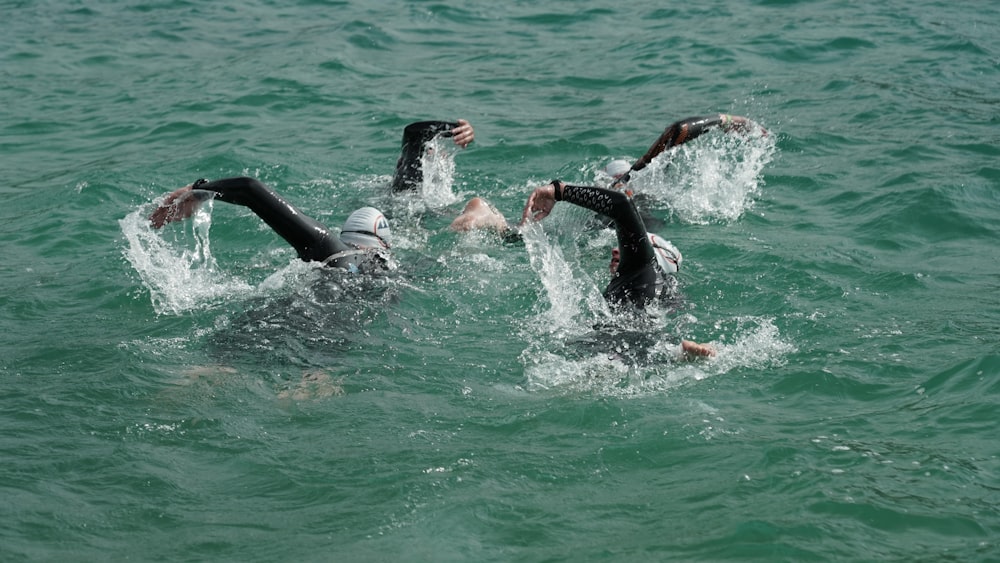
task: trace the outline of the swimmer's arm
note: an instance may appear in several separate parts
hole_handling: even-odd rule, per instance
[[[619,191],[599,187],[577,186],[569,185],[559,180],[554,180],[549,184],[536,189],[529,198],[522,216],[522,225],[528,221],[538,221],[549,215],[557,201],[565,201],[591,210],[611,218],[614,223],[621,256],[620,271],[625,272],[643,267],[651,262],[654,257],[652,247],[648,240],[646,229],[638,212],[627,194]]]
[[[551,183],[537,188],[530,195],[525,205],[519,225],[523,225],[529,222],[540,221],[549,215],[557,202],[556,193],[558,180],[553,180]]]
[[[268,207],[263,201],[269,197],[280,199],[257,180],[245,177],[239,177],[213,181],[200,179],[169,194],[149,218],[153,228],[159,228],[168,223],[179,221],[189,218],[198,208],[202,202],[212,197],[216,197],[225,202],[249,207],[259,214],[258,210]]]
[[[213,181],[199,180],[190,186],[186,186],[170,194],[149,218],[155,229],[169,222],[178,221],[191,216],[202,200],[208,198],[197,194],[212,194],[216,199],[228,203],[248,207],[294,248],[303,259],[312,260],[323,259],[331,253],[350,249],[329,232],[325,226],[304,214],[286,200],[257,179],[246,177],[232,177]]]
[[[494,206],[481,197],[473,197],[465,206],[460,214],[454,219],[449,228],[456,232],[466,232],[476,230],[493,230],[499,233],[503,233],[510,229],[506,219]]]
[[[409,149],[414,151],[419,155],[422,151],[425,145],[439,135],[448,136],[453,136],[458,128],[463,130],[460,132],[467,134],[471,127],[466,120],[460,120],[456,122],[438,121],[423,121],[411,123],[404,128],[403,132],[402,147],[405,153]],[[464,124],[469,126],[463,129]]]
[[[647,236],[646,228],[636,208],[628,194],[620,191],[597,187],[575,186],[562,184],[561,199],[596,212],[613,220],[620,253],[619,273],[623,275],[647,266],[654,260],[654,252]]]
[[[558,201],[566,201],[610,217],[618,223],[620,218],[624,218],[630,211],[634,211],[634,207],[626,193],[599,187],[577,186],[569,185],[559,180],[553,180],[548,184],[535,189],[529,197],[522,215],[522,224],[529,220],[538,221],[548,216]]]
[[[392,192],[398,192],[418,189],[422,180],[421,160],[424,155],[428,143],[438,136],[452,137],[457,146],[464,148],[474,141],[474,131],[468,120],[460,119],[456,122],[434,121],[424,121],[411,123],[404,128],[400,158],[397,161],[394,175],[391,186]]]
[[[437,121],[422,121],[409,124],[404,129],[402,144],[404,161],[406,157],[413,158],[421,155],[426,144],[438,136],[452,137],[454,144],[464,149],[474,141],[475,135],[474,128],[468,120],[459,119],[455,122]]]
[[[464,119],[459,119],[455,122],[437,121],[426,121],[412,123],[404,128],[403,147],[419,147],[421,151],[426,144],[439,135],[452,138],[455,145],[465,148],[473,142],[475,136],[474,129],[470,122]]]
[[[294,222],[304,215],[283,198],[256,179],[247,177],[235,177],[211,181],[200,179],[169,194],[149,218],[155,228],[167,223],[183,220],[191,216],[201,202],[213,197],[227,203],[248,207],[269,224],[279,230],[273,223]]]
[[[668,126],[643,157],[638,160],[632,167],[633,171],[642,170],[655,158],[665,151],[693,140],[710,130],[717,127],[728,133],[748,134],[757,125],[746,117],[727,114],[714,114],[706,116],[691,117],[677,121]],[[760,133],[766,136],[769,132],[760,126]]]
[[[672,131],[672,135],[667,135],[666,148],[672,148],[693,140],[712,129],[717,127],[728,133],[749,133],[754,125],[752,121],[745,117],[727,114],[714,114],[706,116],[692,117],[678,121],[668,126],[667,130]],[[761,132],[766,135],[767,131],[761,127]]]

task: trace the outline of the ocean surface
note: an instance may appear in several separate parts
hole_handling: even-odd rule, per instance
[[[0,0],[0,245],[0,561],[1000,561],[1000,4],[995,2],[795,0],[689,2],[529,1]],[[767,136],[710,133],[656,160],[632,182],[653,229],[682,250],[682,306],[643,319],[614,316],[601,298],[613,235],[589,228],[589,213],[565,203],[513,244],[486,233],[454,234],[447,227],[469,197],[482,195],[515,222],[531,189],[553,179],[601,186],[603,165],[614,158],[638,159],[670,122],[720,112],[746,116],[768,130]],[[214,201],[188,221],[153,231],[145,219],[166,194],[195,178],[257,177],[311,216],[337,229],[353,208],[373,204],[391,217],[398,270],[379,279],[347,275],[308,264],[247,209]],[[387,190],[407,122],[462,118],[474,124],[477,140],[464,151],[442,142],[420,194],[392,197]],[[712,344],[719,353],[706,361],[678,361],[680,338]]]

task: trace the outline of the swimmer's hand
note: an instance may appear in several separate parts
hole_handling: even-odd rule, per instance
[[[474,130],[469,121],[462,119],[458,119],[459,126],[451,130],[452,133],[454,144],[464,149],[474,141]]]
[[[183,220],[193,215],[205,198],[199,196],[200,192],[193,191],[193,183],[170,193],[148,218],[153,228],[160,228],[168,223]]]
[[[552,183],[536,188],[529,197],[524,209],[520,225],[523,225],[529,221],[540,221],[550,214],[556,202],[555,195],[555,187]]]
[[[768,136],[768,131],[763,127],[757,124],[746,117],[726,114],[721,114],[720,117],[722,121],[722,129],[727,132],[746,134],[751,133],[757,127],[761,136]]]
[[[683,358],[689,361],[705,357],[713,357],[717,354],[715,350],[711,345],[702,344],[687,340],[682,340],[681,344],[682,354]]]

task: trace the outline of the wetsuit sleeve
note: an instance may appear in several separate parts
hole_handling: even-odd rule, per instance
[[[599,187],[583,187],[566,185],[557,199],[576,204],[611,218],[615,226],[621,260],[616,272],[604,292],[604,297],[613,305],[630,304],[641,309],[648,303],[655,299],[662,281],[654,265],[655,259],[654,252],[642,220],[630,197],[624,193]]]
[[[606,216],[614,222],[620,255],[620,263],[618,269],[620,275],[627,275],[640,270],[652,264],[654,257],[654,251],[648,238],[645,226],[637,210],[630,197],[622,192],[605,188],[565,185],[561,193],[561,200],[586,208]]]
[[[248,177],[235,177],[197,184],[196,189],[214,192],[216,199],[224,202],[247,207],[257,215],[296,250],[301,259],[307,261],[321,261],[336,253],[352,249],[330,233],[324,225],[303,214],[282,197],[259,181]]]
[[[669,149],[683,144],[696,138],[716,127],[720,127],[726,131],[741,129],[745,126],[745,121],[735,121],[733,117],[727,114],[715,114],[706,116],[691,117],[677,121],[668,126],[647,153],[633,165],[632,170],[637,171],[643,169],[656,156]]]
[[[439,135],[450,135],[451,130],[459,126],[458,122],[432,121],[423,121],[410,124],[404,128],[401,155],[397,163],[395,174],[392,183],[392,191],[396,192],[418,189],[423,181],[423,172],[421,166],[421,160],[426,144]]]

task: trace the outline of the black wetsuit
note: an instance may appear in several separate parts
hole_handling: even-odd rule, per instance
[[[423,173],[421,161],[426,145],[437,136],[451,136],[451,130],[459,126],[458,122],[430,121],[423,121],[410,124],[404,128],[401,155],[397,163],[395,174],[392,183],[392,191],[396,192],[412,190],[418,190],[423,183]]]
[[[620,261],[616,272],[604,292],[604,297],[613,305],[631,304],[640,310],[659,296],[664,280],[656,265],[654,251],[642,219],[630,197],[626,193],[604,188],[567,185],[555,180],[558,184],[555,191],[556,200],[569,202],[586,208],[608,217],[614,222],[620,255]]]
[[[355,271],[368,272],[385,269],[392,263],[387,252],[381,249],[361,249],[345,243],[322,224],[304,214],[275,192],[256,179],[247,177],[236,177],[210,181],[200,180],[194,184],[194,189],[213,192],[216,200],[247,207],[256,214],[295,249],[302,260],[324,262],[328,265]]]

